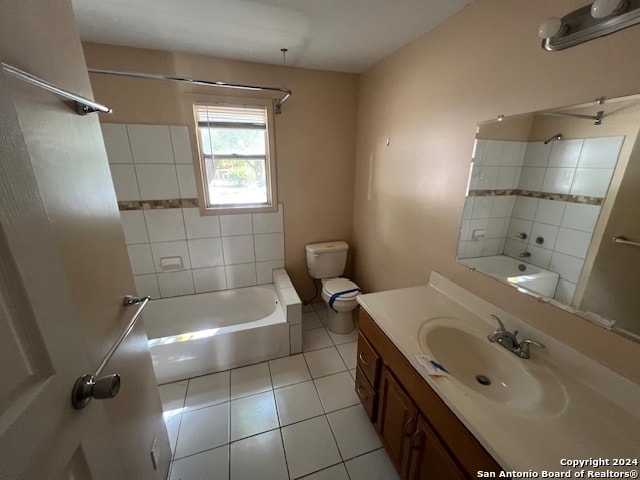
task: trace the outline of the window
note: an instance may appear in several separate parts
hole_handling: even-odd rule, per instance
[[[202,190],[205,209],[217,213],[275,211],[277,207],[275,184],[275,168],[273,140],[273,109],[270,103],[250,105],[208,104],[195,103],[194,110],[198,136]]]

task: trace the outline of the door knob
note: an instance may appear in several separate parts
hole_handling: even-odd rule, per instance
[[[120,388],[121,380],[119,374],[112,374],[100,378],[96,380],[93,375],[84,375],[78,378],[75,383],[72,392],[72,405],[74,409],[82,409],[90,402],[91,398],[100,399],[106,399],[115,397],[118,393]]]

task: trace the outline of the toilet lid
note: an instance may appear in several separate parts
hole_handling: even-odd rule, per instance
[[[340,292],[347,291],[360,288],[356,284],[349,280],[345,278],[337,278],[326,281],[324,285],[324,289],[327,294],[332,295]],[[354,291],[343,295],[337,298],[343,300],[355,298],[360,292],[358,291]]]

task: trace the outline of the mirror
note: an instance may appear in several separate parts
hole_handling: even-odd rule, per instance
[[[477,130],[456,258],[458,262],[518,289],[634,339],[640,339],[640,242],[640,192],[640,146],[638,140],[640,128],[640,95],[613,99],[599,99],[590,103],[507,117],[480,123]]]

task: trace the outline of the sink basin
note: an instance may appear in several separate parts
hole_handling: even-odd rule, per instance
[[[565,389],[551,370],[534,362],[530,359],[522,359],[497,344],[488,341],[486,332],[482,329],[473,329],[468,321],[452,317],[436,317],[424,322],[418,334],[420,346],[424,353],[441,364],[449,373],[453,382],[507,408],[512,411],[535,415],[554,415],[561,412],[566,406],[567,400]]]

